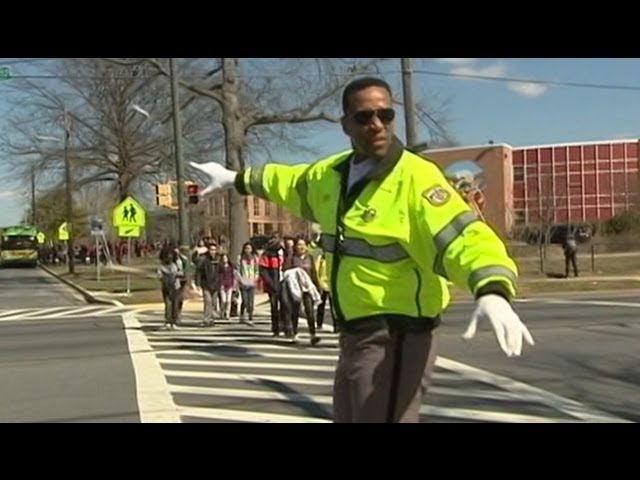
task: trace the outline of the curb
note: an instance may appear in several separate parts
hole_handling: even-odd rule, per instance
[[[81,287],[73,282],[62,277],[56,273],[49,269],[43,265],[39,265],[39,269],[40,268],[58,280],[74,289],[80,293],[83,297],[87,303],[94,304],[99,304],[117,306],[124,306],[122,303],[116,300],[110,300],[100,299],[87,290]]]

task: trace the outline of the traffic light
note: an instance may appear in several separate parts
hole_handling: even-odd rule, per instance
[[[191,184],[187,184],[186,188],[188,199],[188,203],[191,204],[198,204],[199,200],[199,185],[194,183],[189,183]]]
[[[156,204],[163,207],[172,208],[173,204],[172,197],[172,186],[169,184],[158,184],[155,186],[156,192]]]

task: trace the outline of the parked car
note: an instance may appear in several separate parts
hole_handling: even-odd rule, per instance
[[[551,226],[548,232],[548,244],[562,244],[568,236],[569,232],[573,232],[577,243],[579,244],[587,242],[591,239],[592,235],[591,227],[587,225],[566,224],[564,225],[557,225]],[[540,240],[540,230],[531,230],[528,235],[527,239],[527,243],[532,244],[537,244]]]

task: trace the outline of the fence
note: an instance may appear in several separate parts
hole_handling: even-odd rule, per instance
[[[627,241],[594,241],[578,245],[577,255],[579,270],[584,272],[589,271],[594,274],[620,275],[625,274],[640,274],[640,242]],[[563,275],[565,266],[562,246],[557,244],[539,245],[509,244],[508,250],[517,263],[522,274],[551,274],[555,272]]]

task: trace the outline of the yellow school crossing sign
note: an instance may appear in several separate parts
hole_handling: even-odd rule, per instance
[[[141,204],[133,197],[129,196],[125,200],[115,207],[113,211],[112,221],[113,227],[137,227],[138,229],[146,226],[146,212]]]
[[[64,241],[69,240],[69,233],[68,222],[63,222],[65,223],[61,224],[58,230],[58,238],[60,241]]]
[[[45,242],[46,238],[45,234],[42,232],[38,232],[36,236],[37,240],[39,244],[43,244]]]

